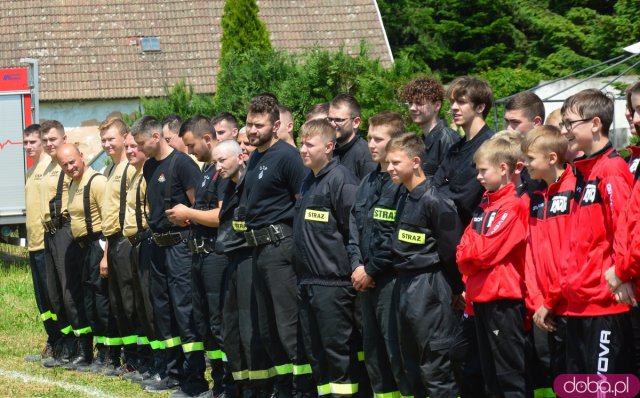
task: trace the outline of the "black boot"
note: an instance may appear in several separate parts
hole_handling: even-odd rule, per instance
[[[117,377],[123,374],[122,367],[121,356],[122,346],[118,345],[116,346],[109,346],[108,359],[107,363],[103,369],[102,374],[108,376]]]
[[[107,348],[103,343],[99,343],[95,345],[96,350],[96,354],[95,354],[92,362],[87,366],[80,366],[75,370],[82,372],[88,372],[97,373],[101,372],[106,364],[107,360]]]
[[[93,359],[93,336],[89,335],[83,335],[78,338],[77,351],[77,355],[71,359],[68,363],[62,366],[64,369],[71,370],[75,370],[81,366],[90,366]]]
[[[76,353],[77,343],[75,336],[71,335],[66,335],[57,340],[56,344],[54,348],[53,356],[42,360],[42,365],[47,368],[59,367],[67,364]]]

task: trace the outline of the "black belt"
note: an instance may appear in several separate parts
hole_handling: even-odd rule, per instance
[[[274,225],[269,225],[268,227],[256,230],[254,229],[244,232],[245,238],[249,246],[257,247],[266,244],[275,243],[292,235],[292,228],[285,224],[278,224]]]
[[[162,247],[173,246],[183,241],[183,235],[179,232],[167,232],[165,233],[153,233],[151,238],[156,245]]]
[[[148,230],[143,230],[138,232],[137,232],[133,235],[128,237],[128,239],[132,247],[136,247],[144,238]]]
[[[91,243],[95,241],[103,238],[103,236],[102,232],[99,232],[88,235],[78,238],[74,239],[77,244],[82,248],[86,247]]]
[[[69,221],[69,217],[68,216],[63,214],[57,217],[55,217],[55,222],[54,219],[53,219],[46,221],[42,221],[42,224],[44,228],[45,232],[49,232],[51,234],[56,234],[54,233]]]
[[[215,241],[209,238],[192,238],[187,241],[188,246],[192,254],[208,254],[213,252],[215,247]]]

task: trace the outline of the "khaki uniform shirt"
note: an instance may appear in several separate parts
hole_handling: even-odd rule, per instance
[[[126,160],[114,166],[110,166],[107,173],[107,181],[104,194],[104,200],[102,203],[102,231],[105,236],[110,236],[120,232],[121,228],[119,216],[121,207],[121,184],[125,168],[127,169],[127,174],[124,178],[126,179],[125,184],[125,195],[127,190],[130,185],[131,179],[135,172],[135,168],[132,166],[127,167],[128,163]]]
[[[140,210],[143,230],[148,228],[147,219],[147,211],[148,205],[146,201],[146,183],[143,174],[141,169],[140,172],[136,172],[133,177],[127,191],[126,208],[125,218],[123,230],[123,234],[126,238],[134,235],[139,231],[136,219],[136,208]],[[136,200],[138,189],[139,186],[139,202]]]
[[[91,176],[100,173],[88,167],[80,181],[73,181],[69,188],[69,192],[68,211],[71,218],[71,231],[74,238],[81,238],[87,236],[87,231],[85,219],[84,198],[84,191]],[[101,214],[105,188],[107,180],[105,176],[99,175],[92,180],[90,188],[90,203],[91,225],[93,233],[102,232],[102,219]]]
[[[25,185],[26,203],[26,217],[27,243],[29,251],[36,251],[44,249],[44,228],[42,224],[43,216],[41,202],[42,198],[41,191],[43,184],[44,173],[51,160],[49,156],[43,153],[40,158],[38,163],[33,165],[27,172]]]
[[[51,217],[49,203],[56,195],[59,177],[62,172],[61,168],[58,164],[57,161],[51,160],[45,169],[43,173],[41,191],[40,189],[41,199],[40,203],[41,209],[42,221],[51,221]],[[61,208],[58,216],[66,211],[68,200],[68,191],[71,178],[65,175],[62,187]]]

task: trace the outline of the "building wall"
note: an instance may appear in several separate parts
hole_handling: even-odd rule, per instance
[[[120,100],[88,101],[45,102],[40,102],[40,120],[54,119],[59,121],[67,128],[74,128],[84,126],[97,126],[110,115],[117,112],[130,114],[135,111],[139,111],[140,101],[137,99],[124,99]]]

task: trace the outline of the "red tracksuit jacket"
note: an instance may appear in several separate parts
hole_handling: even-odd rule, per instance
[[[526,203],[518,196],[514,184],[509,184],[495,192],[485,192],[482,202],[474,212],[471,223],[464,232],[457,250],[457,261],[460,272],[466,277],[466,300],[472,302],[487,302],[505,299],[522,299],[524,295],[524,271],[525,253],[528,222],[528,211]]]
[[[591,156],[574,161],[577,172],[583,176],[585,182],[580,197],[580,202],[572,221],[572,233],[566,259],[566,274],[562,286],[563,295],[567,300],[567,315],[576,316],[595,316],[616,314],[628,311],[630,306],[617,303],[604,278],[604,272],[614,264],[614,238],[615,228],[626,203],[629,198],[632,176],[625,162],[609,144],[604,148]]]
[[[526,299],[528,309],[533,313],[542,305],[553,310],[556,315],[565,315],[567,301],[561,296],[560,275],[565,274],[562,270],[571,232],[571,218],[577,207],[578,199],[575,194],[578,179],[572,167],[568,165],[558,180],[542,190],[534,192],[530,197],[529,216],[529,234],[527,245],[525,269]]]
[[[640,232],[640,226],[638,222],[640,219],[640,184],[637,183],[640,178],[640,168],[637,167],[640,160],[640,147],[633,146],[628,148],[632,151],[632,156],[628,159],[629,169],[634,175],[632,192],[630,198],[625,207],[624,214],[619,221],[616,230],[614,245],[616,272],[618,278],[625,282],[633,278],[640,278],[640,238],[638,235]],[[636,287],[640,292],[640,286],[636,283]]]

